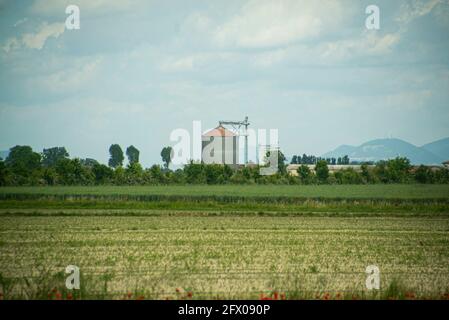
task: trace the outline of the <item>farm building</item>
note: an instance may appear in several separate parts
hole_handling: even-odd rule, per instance
[[[219,164],[238,165],[239,161],[239,144],[238,135],[220,125],[219,126],[207,132],[202,135],[202,161],[206,164]]]

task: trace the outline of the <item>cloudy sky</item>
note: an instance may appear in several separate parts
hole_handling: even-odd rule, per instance
[[[169,139],[170,132],[178,127],[192,130],[192,120],[201,120],[205,129],[215,126],[220,119],[241,120],[248,114],[252,128],[279,128],[279,144],[287,155],[307,153],[322,154],[342,144],[359,144],[374,138],[397,137],[418,145],[449,136],[449,0],[415,1],[266,1],[220,0],[164,1],[132,0],[9,1],[0,0],[0,151],[15,145],[30,145],[39,152],[43,147],[65,146],[72,157],[92,157],[106,163],[110,143],[119,143],[124,148],[132,144],[141,150],[141,162],[146,166],[160,161],[159,152],[163,146],[173,144]],[[81,15],[80,30],[67,30],[65,7],[70,4],[79,5]],[[365,7],[375,3],[380,9],[380,30],[367,30]]]

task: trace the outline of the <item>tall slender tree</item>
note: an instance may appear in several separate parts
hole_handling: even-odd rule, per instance
[[[139,159],[140,151],[132,145],[126,149],[126,154],[128,158],[129,164],[131,165],[139,162]]]
[[[123,166],[124,157],[123,152],[121,148],[118,144],[112,144],[109,149],[110,156],[109,163],[108,161],[109,166],[115,168]]]
[[[161,152],[162,161],[164,162],[164,165],[167,170],[169,167],[169,165],[172,159],[173,154],[172,156],[173,151],[172,147],[168,146],[169,147],[164,147]]]

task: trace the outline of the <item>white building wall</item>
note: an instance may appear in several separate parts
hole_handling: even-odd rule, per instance
[[[227,164],[229,165],[238,164],[239,160],[239,153],[238,136],[216,137],[218,136],[202,136],[202,161],[207,164]]]

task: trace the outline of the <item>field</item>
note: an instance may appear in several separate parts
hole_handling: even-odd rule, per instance
[[[0,293],[4,299],[201,299],[242,299],[382,299],[449,298],[449,186],[378,185],[374,186],[272,186],[116,187],[0,188]],[[79,266],[81,273],[81,289],[70,292],[65,287],[65,268],[69,265]],[[368,265],[376,265],[380,268],[381,290],[367,290],[365,269]]]
[[[314,198],[387,199],[449,199],[449,185],[413,185],[409,184],[403,185],[378,185],[305,185],[299,186],[279,185],[259,185],[255,186],[247,185],[225,185],[159,186],[108,186],[76,187],[69,186],[63,187],[1,187],[0,195],[24,194],[29,195],[37,194],[48,195],[85,195],[108,196],[120,195],[135,196],[155,195],[164,196],[226,196],[249,197],[281,197]]]

